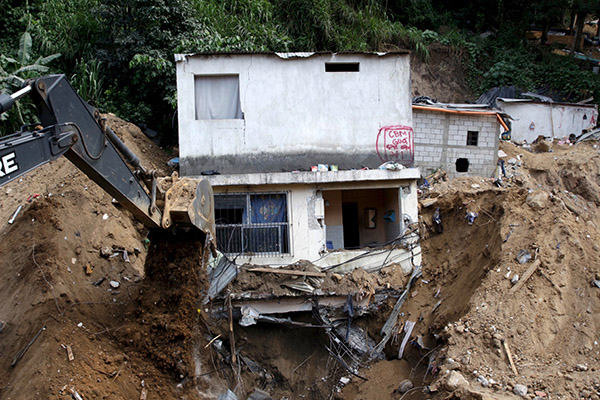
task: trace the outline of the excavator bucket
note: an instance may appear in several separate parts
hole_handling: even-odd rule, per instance
[[[175,172],[170,178],[163,178],[160,184],[165,191],[164,201],[165,201],[162,218],[162,228],[169,228],[174,225],[192,225],[204,232],[207,236],[207,241],[213,251],[216,249],[216,245],[213,191],[209,181],[189,178],[183,178],[181,180]]]

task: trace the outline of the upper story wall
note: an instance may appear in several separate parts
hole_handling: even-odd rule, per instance
[[[415,136],[415,165],[420,168],[425,176],[440,168],[444,169],[450,177],[469,175],[492,177],[496,169],[500,130],[500,126],[495,115],[450,113],[432,110],[413,109]]]
[[[525,140],[529,143],[533,142],[540,135],[551,138],[561,138],[570,134],[581,135],[582,130],[595,127],[598,117],[597,105],[570,104],[564,103],[545,103],[522,100],[498,99],[497,103],[511,118],[511,136],[513,140],[521,141]]]
[[[178,101],[180,168],[183,175],[198,175],[201,171],[214,169],[222,173],[276,172],[310,168],[318,163],[338,165],[340,169],[367,167],[373,168],[388,160],[398,161],[408,165],[412,164],[412,116],[410,100],[410,70],[408,53],[389,53],[384,55],[370,54],[314,54],[308,57],[283,58],[275,54],[233,54],[176,56]],[[334,72],[330,69],[354,70]],[[226,119],[207,119],[222,116]]]

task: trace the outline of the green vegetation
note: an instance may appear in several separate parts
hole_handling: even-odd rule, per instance
[[[577,101],[591,96],[600,101],[600,77],[592,73],[589,62],[552,53],[553,47],[529,42],[524,33],[533,27],[542,31],[542,41],[546,40],[548,28],[576,28],[581,32],[583,19],[600,15],[600,0],[534,0],[527,2],[512,0],[443,1],[439,0],[221,0],[32,0],[24,1],[0,0],[0,23],[5,29],[0,41],[0,90],[12,92],[26,79],[49,73],[65,73],[81,96],[104,111],[110,111],[135,123],[143,123],[160,131],[165,144],[176,142],[176,127],[171,126],[176,108],[174,54],[182,52],[275,51],[388,51],[408,47],[424,60],[429,58],[431,44],[436,43],[449,47],[463,62],[473,89],[478,92],[500,85],[515,85],[524,90],[543,89],[562,100]],[[3,115],[0,124],[1,134],[10,133],[25,121],[31,122],[30,106],[24,102],[13,112]]]

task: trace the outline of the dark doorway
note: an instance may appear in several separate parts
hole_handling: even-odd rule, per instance
[[[344,244],[344,248],[348,249],[353,248],[357,248],[360,246],[359,231],[358,204],[359,203],[354,202],[350,203],[342,203],[342,212]]]

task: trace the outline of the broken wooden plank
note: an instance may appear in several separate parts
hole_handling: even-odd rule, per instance
[[[539,258],[533,262],[525,272],[520,280],[509,290],[509,294],[513,294],[521,288],[536,270],[539,266],[541,262],[540,262]]]
[[[147,397],[148,391],[144,386],[141,391],[140,400],[147,400]]]
[[[66,345],[66,349],[68,358],[68,362],[69,360],[70,362],[74,360],[74,357],[72,349],[70,345]]]
[[[247,270],[251,272],[255,272],[276,273],[290,275],[304,276],[319,277],[326,277],[326,274],[322,272],[308,271],[299,271],[287,269],[277,268],[270,268],[257,267],[248,269]]]
[[[511,352],[505,339],[502,339],[501,341],[503,345],[505,351],[507,355],[508,360],[512,370],[516,377],[517,375],[518,377],[518,372],[514,363]]]

